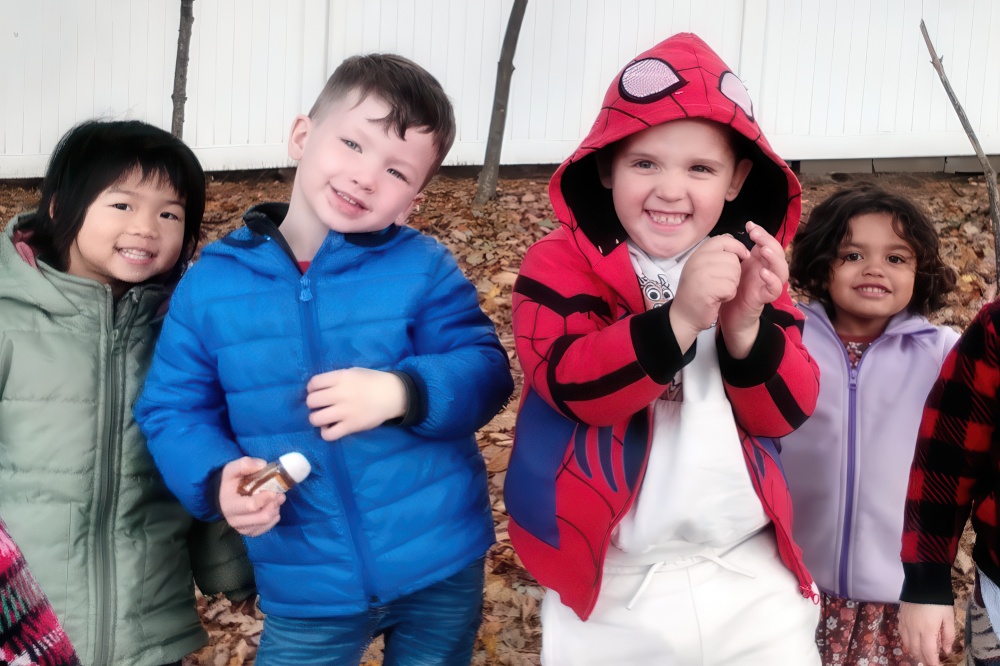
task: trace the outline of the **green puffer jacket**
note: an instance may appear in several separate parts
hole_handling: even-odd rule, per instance
[[[133,288],[115,303],[107,286],[59,272],[42,263],[33,268],[16,250],[12,233],[20,218],[16,218],[0,238],[0,512],[84,663],[99,666],[154,666],[176,661],[205,644],[206,636],[196,611],[188,537],[194,521],[165,487],[131,414],[150,362],[167,294],[161,286],[146,285]],[[196,529],[209,543],[191,547],[207,570],[197,581],[204,592],[224,591],[237,600],[252,592],[252,572],[241,540],[230,530],[200,525]]]

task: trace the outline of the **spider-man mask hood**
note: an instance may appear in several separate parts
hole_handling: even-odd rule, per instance
[[[801,189],[798,180],[783,160],[774,153],[757,124],[752,103],[744,84],[701,39],[689,32],[672,36],[634,59],[615,77],[607,92],[600,112],[590,132],[570,158],[559,167],[550,181],[549,193],[556,216],[578,236],[582,235],[602,255],[607,255],[626,239],[627,235],[615,212],[611,192],[600,181],[594,152],[623,138],[652,126],[678,119],[702,118],[726,125],[747,139],[745,156],[753,160],[753,167],[738,196],[726,204],[712,235],[743,232],[747,220],[761,225],[785,246],[790,242],[798,225],[801,213]]]

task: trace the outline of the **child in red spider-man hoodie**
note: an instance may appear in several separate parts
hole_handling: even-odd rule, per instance
[[[630,62],[612,82],[591,133],[552,177],[549,196],[562,226],[529,249],[514,289],[513,329],[525,379],[505,494],[513,543],[529,571],[548,589],[542,606],[543,664],[820,664],[813,636],[818,618],[817,591],[791,538],[791,501],[772,439],[788,434],[812,413],[818,392],[818,370],[801,344],[802,318],[786,294],[788,270],[783,251],[800,221],[800,183],[761,135],[746,88],[709,47],[693,34],[673,36]]]

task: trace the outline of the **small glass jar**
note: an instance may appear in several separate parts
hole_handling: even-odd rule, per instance
[[[257,472],[247,476],[241,481],[238,489],[240,494],[249,496],[263,490],[279,493],[284,493],[305,479],[311,473],[311,466],[307,459],[299,452],[290,452],[279,457],[277,461],[272,462]]]

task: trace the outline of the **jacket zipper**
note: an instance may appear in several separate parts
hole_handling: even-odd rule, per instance
[[[122,370],[124,334],[129,326],[136,310],[135,303],[138,299],[138,293],[133,291],[129,296],[133,302],[126,319],[120,329],[116,326],[115,303],[109,287],[105,287],[107,299],[106,319],[111,333],[111,341],[106,353],[105,370],[106,383],[105,402],[105,428],[101,438],[104,450],[101,488],[95,508],[98,580],[94,582],[97,590],[94,624],[98,632],[95,643],[95,664],[112,663],[114,654],[113,592],[115,585],[115,565],[112,523],[114,519],[111,513],[114,497],[117,461],[120,455],[120,437],[115,436],[118,432],[117,424],[121,422],[124,374]]]
[[[848,448],[846,496],[845,509],[839,567],[838,596],[847,597],[848,581],[848,556],[850,545],[850,537],[853,518],[853,501],[856,459],[856,411],[857,377],[860,360],[857,368],[851,366],[848,358],[849,381],[848,426]]]
[[[373,563],[371,555],[359,528],[360,520],[360,513],[354,497],[341,442],[333,442],[328,445],[333,447],[333,458],[332,470],[335,482],[334,490],[344,511],[347,522],[350,544],[361,565],[360,569],[361,581],[366,602],[370,604],[378,603],[381,599],[374,592],[374,588],[370,575]],[[309,366],[313,374],[320,372],[319,354],[322,344],[319,333],[320,329],[314,299],[313,286],[307,272],[299,281],[299,298],[302,327],[305,333]]]
[[[851,543],[853,520],[857,457],[857,401],[858,379],[861,367],[870,350],[882,339],[881,335],[863,352],[856,367],[851,367],[849,356],[845,347],[843,350],[849,373],[848,398],[848,444],[847,481],[845,503],[845,512],[838,571],[838,586],[837,595],[846,598],[850,598],[849,589],[848,562]]]

